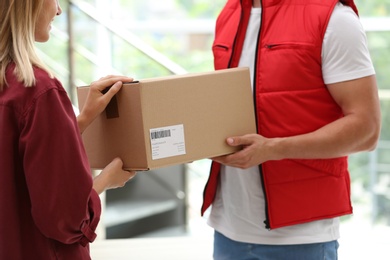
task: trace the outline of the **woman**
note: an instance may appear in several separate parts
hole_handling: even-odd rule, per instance
[[[107,189],[123,186],[135,173],[122,170],[122,161],[117,157],[93,180],[80,134],[106,106],[113,95],[119,91],[123,81],[131,81],[131,78],[120,76],[108,76],[92,83],[91,88],[85,108],[76,119],[69,99],[60,82],[56,80],[35,53],[34,42],[46,42],[49,38],[51,23],[56,15],[60,15],[62,11],[57,0],[2,0],[0,6],[0,164],[0,259],[41,259],[90,259],[89,245],[96,237],[95,230],[100,218],[101,209],[98,194]],[[104,96],[101,91],[109,86],[113,86]]]

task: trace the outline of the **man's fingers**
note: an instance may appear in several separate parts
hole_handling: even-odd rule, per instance
[[[249,137],[248,138],[244,136],[239,136],[241,137],[231,137],[227,138],[227,142],[230,146],[234,146],[247,145],[251,143],[251,141]]]

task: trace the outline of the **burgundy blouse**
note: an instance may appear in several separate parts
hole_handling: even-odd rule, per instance
[[[100,218],[101,210],[100,200],[97,193],[92,188],[93,182],[90,169],[73,109],[66,92],[58,80],[50,78],[45,71],[35,67],[36,85],[32,87],[26,87],[17,81],[13,73],[14,65],[10,65],[7,71],[7,81],[9,86],[0,93],[0,259],[22,260],[27,259],[90,259],[89,252],[89,245],[96,237],[95,230]]]

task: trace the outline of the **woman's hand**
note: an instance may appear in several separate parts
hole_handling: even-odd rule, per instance
[[[129,82],[133,81],[133,78],[122,76],[114,76],[110,75],[91,83],[88,95],[85,104],[77,118],[79,128],[81,134],[85,130],[100,113],[102,113],[112,98],[121,88],[123,82]],[[108,87],[109,89],[105,91]]]
[[[136,174],[136,172],[123,170],[123,161],[119,158],[115,158],[112,162],[105,167],[99,175],[94,178],[93,187],[98,194],[100,194],[108,189],[114,189],[119,187],[123,187],[126,183],[128,181],[133,178]]]

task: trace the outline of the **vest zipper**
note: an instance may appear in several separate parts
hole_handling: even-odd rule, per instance
[[[264,45],[265,48],[269,50],[272,50],[282,48],[290,48],[288,49],[295,48],[307,48],[312,47],[315,45],[308,43],[302,43],[290,42],[287,42],[283,43],[268,43]]]
[[[258,124],[258,115],[256,106],[257,102],[256,96],[257,88],[258,87],[256,82],[257,74],[258,74],[257,69],[257,64],[259,57],[258,52],[259,54],[259,45],[261,36],[262,26],[262,21],[264,21],[263,16],[264,18],[264,8],[262,8],[261,17],[260,29],[259,30],[256,48],[256,52],[253,77],[253,96],[255,108],[257,132],[259,133]],[[266,189],[265,190],[264,175],[262,166],[260,163],[259,168],[259,170],[262,188],[263,189],[265,204],[265,219],[263,223],[265,224],[265,228],[269,230],[271,230],[269,220],[268,203]],[[271,45],[267,45],[266,47],[268,48],[268,46],[271,48],[274,47]],[[263,6],[262,1],[263,0],[259,0],[261,1],[261,6]]]
[[[266,43],[265,48],[270,49],[271,49],[275,47],[279,45],[277,44],[267,44]]]
[[[267,200],[267,195],[265,190],[264,177],[263,172],[262,165],[259,165],[260,176],[261,178],[261,182],[263,190],[265,202],[265,209],[266,219],[262,222],[265,224],[265,228],[269,230],[271,230],[270,224],[269,221],[268,205]]]

